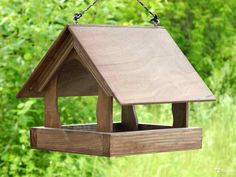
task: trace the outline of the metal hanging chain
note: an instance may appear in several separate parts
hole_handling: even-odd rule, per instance
[[[140,5],[145,9],[147,10],[145,11],[149,11],[147,12],[153,16],[153,18],[149,21],[155,26],[157,26],[160,22],[160,20],[158,16],[151,11],[150,10],[141,0],[137,0]]]
[[[140,5],[145,9],[149,12],[148,13],[152,15],[153,16],[151,20],[149,21],[155,26],[157,26],[160,22],[160,20],[158,16],[148,9],[148,8],[141,0],[137,0]],[[77,24],[79,19],[85,14],[83,13],[86,13],[90,8],[96,4],[99,0],[94,0],[86,9],[81,12],[78,12],[74,14],[74,18],[73,18],[75,23]]]
[[[89,5],[86,9],[81,12],[78,12],[74,14],[74,18],[73,18],[75,23],[77,24],[79,19],[83,16],[83,14],[87,12],[90,8],[96,4],[99,0],[93,0],[95,1],[90,4]]]

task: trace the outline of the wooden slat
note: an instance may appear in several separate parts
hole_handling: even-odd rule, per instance
[[[30,132],[31,136],[31,147],[35,149],[48,150],[54,151],[71,152],[83,154],[98,155],[110,156],[109,155],[109,135],[100,134],[95,132],[86,132],[70,130],[59,129],[37,128],[31,128]]]
[[[138,130],[145,130],[160,129],[169,129],[174,127],[166,125],[151,124],[138,124]]]
[[[37,87],[35,88],[38,92],[42,92],[47,83],[49,82],[53,75],[61,66],[65,60],[66,59],[73,48],[73,40],[71,35],[68,35],[67,37],[61,44],[56,52],[52,57],[51,61],[44,70],[41,74],[39,78],[37,80]]]
[[[97,95],[98,85],[97,81],[94,78],[92,74],[88,71],[86,67],[84,67],[80,61],[80,59],[75,49],[72,49],[72,50],[68,56],[63,63],[63,64],[60,68],[61,72],[60,76],[58,80],[58,96],[92,96]],[[31,95],[32,93],[34,97],[43,97],[44,95],[44,91],[42,92],[34,92],[34,90],[31,90]]]
[[[125,133],[127,134],[121,133],[116,133],[111,136],[110,145],[110,150],[111,156],[120,156],[127,155],[144,153],[159,152],[164,152],[181,150],[196,149],[202,148],[201,147],[202,140],[201,135],[201,128],[177,128],[173,129],[163,129],[159,130],[139,131],[140,132],[132,131]]]
[[[113,118],[112,120],[113,112],[113,101],[112,97],[107,95],[103,90],[103,89],[99,87],[98,90],[98,95],[97,108],[96,112],[97,122],[97,131],[104,132],[112,132],[113,130]]]
[[[91,131],[87,130],[84,125],[77,129],[61,128],[51,128],[39,127],[31,128],[30,138],[32,148],[39,149],[57,151],[70,152],[94,155],[111,156],[117,156],[137,154],[145,153],[158,152],[166,152],[170,151],[183,150],[196,149],[201,148],[202,133],[200,128],[178,128],[162,129],[150,130],[136,131],[120,132],[110,133]]]
[[[18,98],[33,97],[39,97],[44,95],[43,90],[45,86],[52,76],[55,71],[60,68],[71,48],[74,46],[81,60],[82,65],[86,66],[100,86],[104,90],[107,95],[115,97],[118,102],[123,105],[145,104],[154,103],[173,103],[199,101],[205,101],[216,100],[209,90],[167,32],[163,27],[133,27],[107,26],[71,25],[66,27],[35,70],[32,75],[17,95]],[[70,38],[72,33],[74,43],[72,44]]]
[[[106,94],[112,96],[113,94],[111,90],[102,76],[97,69],[97,68],[94,64],[90,59],[87,53],[83,48],[84,47],[80,44],[79,40],[75,39],[74,42],[74,47],[78,54],[80,59],[79,59],[83,65],[87,67],[87,68],[91,73],[96,80],[100,86],[104,90]]]
[[[69,129],[77,130],[92,131],[96,131],[97,125],[97,124],[92,123],[90,124],[81,124],[67,125],[63,125],[62,128]],[[136,130],[141,131],[145,130],[162,129],[170,129],[174,127],[165,125],[150,124],[138,124],[138,129]],[[122,132],[127,131],[123,125],[122,123],[113,123],[113,132]]]
[[[125,130],[133,131],[138,130],[138,121],[137,116],[135,111],[135,107],[131,105],[127,105],[129,106],[122,106],[121,111],[122,111],[121,116],[123,118],[121,118],[123,126]]]
[[[57,88],[58,74],[57,74],[53,76],[53,77],[47,86],[45,92],[44,102],[45,106],[45,127],[55,128],[59,128],[61,126],[60,119],[59,115],[58,108]]]
[[[97,95],[98,93],[98,86],[97,82],[87,68],[83,66],[77,53],[74,49],[73,49],[67,58],[62,67],[58,85],[58,96],[82,96]]]
[[[65,27],[62,31],[58,37],[46,53],[42,60],[39,63],[29,78],[25,83],[17,95],[17,98],[22,98],[37,97],[41,97],[45,96],[41,93],[38,93],[37,91],[33,89],[37,84],[37,80],[48,65],[50,65],[52,58],[53,60],[53,55],[57,52],[58,48],[60,48],[61,45],[66,39],[70,34],[68,30],[68,26],[65,26]]]
[[[174,103],[173,105],[172,103],[172,107],[173,123],[173,127],[177,128],[182,127],[188,127],[188,103]]]
[[[81,56],[85,54],[88,62],[92,63],[90,70],[94,74],[102,88],[110,95],[112,94],[122,105],[157,103],[176,102],[201,101],[214,100],[214,96],[204,83],[165,29],[161,27],[143,27],[143,28],[108,26],[87,26],[73,25],[68,27],[77,41],[75,44],[77,52],[81,52]]]

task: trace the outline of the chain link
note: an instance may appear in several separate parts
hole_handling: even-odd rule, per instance
[[[155,26],[157,26],[160,22],[160,20],[158,16],[151,11],[150,10],[141,0],[137,0],[137,1],[143,8],[147,10],[150,15],[152,15],[152,19],[149,21]],[[74,14],[74,23],[76,23],[77,24],[79,19],[85,14],[83,13],[86,13],[90,8],[96,4],[99,0],[94,0],[86,9],[81,12],[78,12]]]
[[[145,9],[147,10],[145,11],[149,11],[147,12],[153,16],[153,17],[150,21],[154,26],[158,26],[158,25],[160,22],[160,20],[158,16],[151,11],[150,10],[141,0],[137,0],[140,5]]]
[[[96,4],[99,0],[93,0],[95,1],[90,4],[89,5],[86,9],[81,12],[78,12],[74,14],[74,18],[73,18],[75,23],[77,24],[79,19],[85,14],[83,13],[86,13],[90,8]]]

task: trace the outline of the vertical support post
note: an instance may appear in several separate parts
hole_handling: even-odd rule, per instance
[[[98,95],[97,108],[96,112],[97,120],[97,131],[104,132],[112,132],[113,130],[113,123],[112,119],[113,113],[113,100],[112,96],[107,95],[103,90],[103,89],[99,87],[98,90]]]
[[[173,127],[177,128],[184,127],[188,127],[188,103],[173,103],[172,106],[173,122]]]
[[[135,110],[135,107],[132,105],[125,105],[127,106],[122,106],[122,110],[121,117],[122,115],[121,121],[122,119],[122,125],[123,129],[129,131],[133,131],[138,130],[138,122]]]
[[[45,106],[45,127],[55,128],[59,128],[61,126],[59,114],[58,109],[58,105],[57,90],[58,74],[55,74],[55,76],[53,76],[51,80],[48,84],[45,90],[44,100]]]

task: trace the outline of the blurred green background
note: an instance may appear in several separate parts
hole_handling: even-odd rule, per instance
[[[167,29],[198,72],[217,98],[217,102],[207,103],[195,103],[190,105],[190,126],[203,127],[203,146],[201,150],[151,154],[125,157],[109,158],[98,157],[74,154],[31,150],[29,144],[29,127],[43,125],[43,108],[42,99],[33,99],[19,100],[14,97],[24,82],[66,24],[71,23],[74,12],[83,10],[91,0],[26,0],[0,0],[0,154],[0,176],[4,177],[9,176],[35,176],[62,177],[66,176],[97,177],[196,177],[236,177],[236,57],[236,0],[187,0],[183,1],[173,0],[143,0],[150,8],[160,16],[162,25]],[[151,18],[135,0],[102,0],[81,19],[80,24],[146,25],[150,25],[147,21]],[[59,103],[63,124],[91,122],[95,122],[95,113],[96,97],[81,98],[73,97],[71,98],[60,98]],[[140,122],[161,123],[171,124],[172,120],[170,109],[170,105],[160,105],[136,106]],[[114,117],[116,121],[120,120],[120,112],[119,107],[116,103]]]

